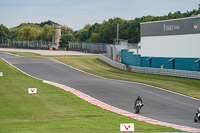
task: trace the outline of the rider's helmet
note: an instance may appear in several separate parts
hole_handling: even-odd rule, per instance
[[[141,96],[138,96],[138,99],[141,99]]]

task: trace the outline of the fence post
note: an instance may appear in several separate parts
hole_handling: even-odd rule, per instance
[[[8,47],[9,45],[9,39],[7,39],[8,41]]]

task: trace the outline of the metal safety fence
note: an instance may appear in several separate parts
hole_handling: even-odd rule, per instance
[[[52,46],[52,42],[48,41],[25,41],[15,40],[5,39],[1,39],[0,43],[0,47],[8,47],[17,48],[21,48],[36,49],[48,49]]]
[[[69,50],[80,51],[88,53],[106,53],[107,49],[107,45],[109,44],[101,43],[91,43],[81,42],[83,43],[79,42],[69,42]]]
[[[200,72],[194,71],[177,70],[172,69],[168,69],[152,68],[142,67],[130,66],[114,61],[104,55],[100,54],[99,57],[99,59],[114,67],[122,70],[126,70],[131,72],[144,73],[149,74],[162,75],[178,77],[189,78],[196,79],[200,79]]]
[[[128,44],[126,45],[107,45],[107,52],[106,56],[115,61],[120,62],[121,62],[121,50],[124,49],[134,49],[138,52],[136,54],[140,53],[138,51],[140,50],[140,46],[137,45],[139,44]]]

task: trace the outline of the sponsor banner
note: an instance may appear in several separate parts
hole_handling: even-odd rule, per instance
[[[169,20],[159,21],[143,23],[141,25],[141,37],[150,36],[158,36],[175,35],[191,34],[195,34],[200,33],[200,17],[193,17],[189,18],[175,19]]]
[[[0,77],[4,75],[2,74],[4,73],[0,72]]]
[[[134,131],[134,123],[127,123],[125,124],[120,124],[120,131]]]
[[[37,92],[37,88],[28,88],[28,94],[36,94]]]

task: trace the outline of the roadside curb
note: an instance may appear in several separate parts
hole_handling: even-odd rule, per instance
[[[184,131],[189,132],[200,132],[200,129],[193,128],[189,127],[183,126],[172,124],[165,122],[159,121],[149,118],[135,114],[131,113],[126,111],[112,106],[102,102],[90,96],[79,91],[67,86],[53,82],[44,80],[43,82],[48,84],[53,85],[62,89],[66,91],[68,91],[82,99],[90,103],[98,106],[102,108],[124,116],[130,117],[137,120],[142,121],[153,124],[158,125],[170,127]]]

